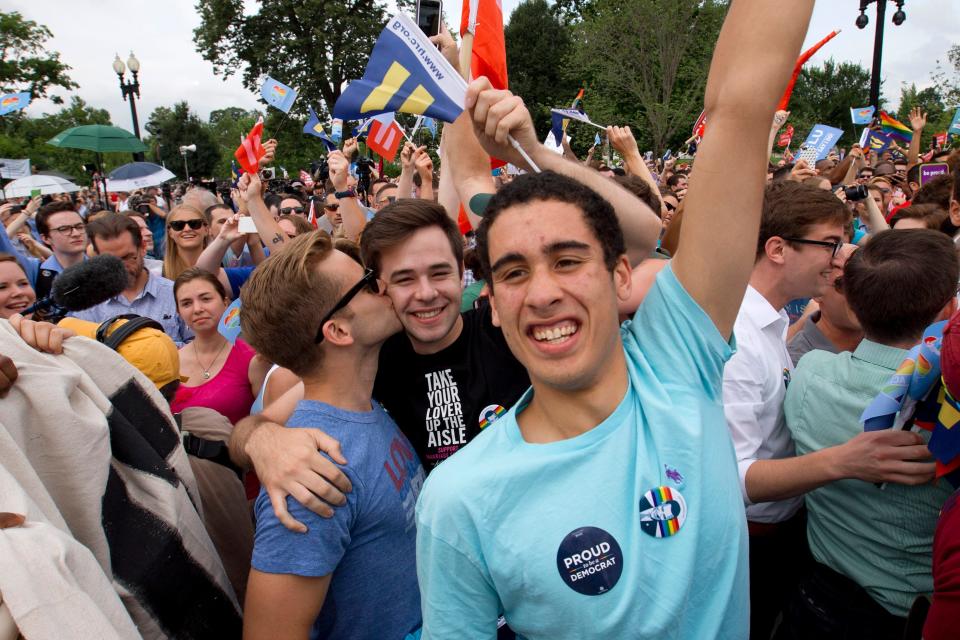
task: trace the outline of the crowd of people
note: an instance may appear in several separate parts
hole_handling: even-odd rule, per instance
[[[773,138],[790,114],[774,110],[805,36],[814,0],[781,3],[733,2],[717,43],[704,97],[707,130],[695,153],[659,162],[641,153],[629,126],[606,129],[617,160],[544,147],[521,98],[480,78],[468,86],[464,115],[443,128],[437,171],[426,148],[404,144],[399,178],[357,175],[358,140],[347,140],[306,183],[245,173],[228,191],[188,185],[117,194],[112,205],[87,192],[7,200],[0,211],[0,637],[432,638],[948,639],[960,637],[960,496],[936,468],[926,431],[913,424],[867,431],[862,416],[934,324],[942,321],[940,405],[959,396],[960,150],[919,151],[927,116],[914,109],[910,147],[879,154],[855,145],[811,164],[772,157]],[[84,309],[68,309],[56,294],[57,279],[101,256],[118,257],[126,286]],[[456,67],[457,44],[445,34],[432,40]],[[945,161],[951,172],[921,181],[920,166]],[[283,149],[269,139],[261,168],[282,157]],[[512,168],[490,172],[491,157]]]

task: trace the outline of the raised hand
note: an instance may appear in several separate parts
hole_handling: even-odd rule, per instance
[[[495,90],[485,76],[470,83],[466,94],[465,105],[472,120],[475,133],[481,145],[490,156],[499,158],[527,170],[532,170],[524,158],[511,144],[509,138],[512,137],[528,154],[540,144],[529,113],[522,99],[507,90]]]
[[[926,125],[927,119],[927,114],[918,107],[914,107],[910,112],[909,119],[912,129],[915,134],[922,132]]]

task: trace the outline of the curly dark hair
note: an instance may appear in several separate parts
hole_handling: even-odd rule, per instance
[[[502,212],[509,207],[537,201],[548,201],[553,200],[568,203],[579,207],[583,213],[584,219],[602,248],[606,268],[612,272],[619,257],[626,253],[624,237],[612,205],[593,190],[575,180],[551,171],[535,174],[527,174],[519,177],[498,191],[489,202],[477,233],[477,248],[480,259],[482,274],[492,291],[493,285],[490,269],[488,238],[490,229]]]

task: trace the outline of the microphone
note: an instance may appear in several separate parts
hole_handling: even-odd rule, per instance
[[[51,293],[23,311],[23,316],[56,305],[70,311],[80,311],[97,305],[121,293],[128,286],[128,274],[121,260],[114,256],[104,254],[90,259],[66,269],[54,280]]]

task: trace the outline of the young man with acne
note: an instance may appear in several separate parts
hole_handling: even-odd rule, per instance
[[[477,236],[494,316],[514,354],[527,368],[533,387],[506,416],[431,474],[418,503],[417,561],[424,616],[423,638],[492,638],[491,624],[501,613],[517,634],[527,639],[601,637],[744,638],[749,633],[746,524],[737,486],[736,458],[725,427],[721,399],[723,366],[730,356],[733,325],[750,276],[760,219],[770,125],[775,107],[800,48],[813,7],[812,0],[773,4],[764,0],[738,0],[731,5],[715,51],[704,101],[710,125],[690,180],[680,252],[660,274],[632,321],[619,325],[616,303],[630,296],[630,267],[610,206],[588,188],[550,173],[520,177],[492,198]],[[467,101],[479,138],[490,153],[524,167],[508,143],[507,134],[529,149],[537,141],[521,100],[504,91],[493,91],[482,78],[468,88]],[[735,182],[722,170],[733,156],[743,166]]]

